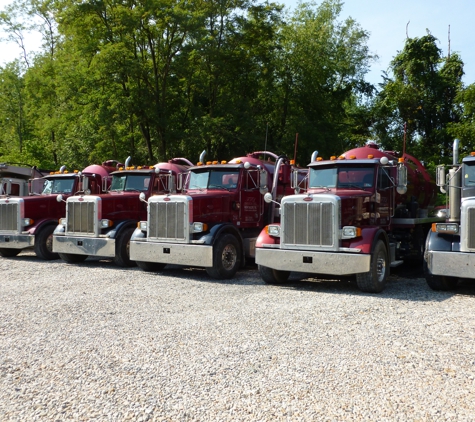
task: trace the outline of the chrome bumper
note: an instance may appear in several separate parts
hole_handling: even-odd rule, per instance
[[[462,278],[475,278],[475,253],[457,252],[427,251],[427,262],[430,272],[435,275],[441,275]]]
[[[35,239],[34,235],[22,235],[16,234],[12,235],[6,234],[0,234],[0,248],[17,249],[23,249],[34,246],[35,243]]]
[[[368,272],[370,269],[371,255],[367,254],[348,253],[338,252],[323,252],[301,251],[274,249],[256,248],[256,263],[263,266],[277,270],[303,272],[333,275],[347,275]]]
[[[111,238],[93,238],[73,236],[59,236],[53,235],[53,252],[58,253],[66,253],[92,256],[115,257],[115,239]]]
[[[185,265],[201,267],[213,267],[213,250],[212,246],[204,245],[182,244],[160,243],[141,241],[130,241],[130,259],[135,261],[150,262],[181,265]]]

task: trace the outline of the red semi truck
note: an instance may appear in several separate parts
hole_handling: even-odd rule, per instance
[[[41,171],[33,166],[29,167],[20,165],[13,165],[6,163],[0,163],[0,196],[6,195],[9,196],[27,196],[29,193],[29,186],[28,186],[30,179],[41,178],[50,172]]]
[[[328,160],[313,156],[308,171],[308,189],[305,194],[291,195],[283,198],[280,207],[280,224],[269,225],[261,232],[256,245],[256,262],[264,282],[277,284],[286,282],[291,271],[340,276],[355,275],[359,289],[368,292],[379,292],[384,289],[391,266],[398,266],[406,260],[422,260],[425,236],[433,223],[441,219],[430,215],[436,198],[436,186],[427,171],[417,159],[405,153],[400,156],[392,151],[381,151],[376,144],[371,143],[366,146],[350,150],[339,157]],[[266,200],[273,200],[267,195]]]
[[[453,147],[453,163],[447,174],[443,165],[438,166],[436,180],[443,193],[447,194],[449,207],[444,210],[446,213],[442,222],[434,224],[427,237],[424,264],[424,271],[426,280],[430,288],[434,290],[450,290],[455,289],[460,279],[475,279],[475,153],[473,152],[459,163],[459,140],[455,139]]]
[[[273,199],[278,201],[282,196],[293,192],[290,186],[290,177],[293,166],[286,157],[278,157],[272,153],[259,151],[227,162],[209,162],[204,165],[204,151],[197,166],[191,167],[186,175],[179,182],[183,187],[183,193],[179,195],[162,195],[149,198],[147,219],[141,222],[132,237],[130,244],[131,259],[135,260],[140,268],[146,271],[159,271],[169,264],[186,265],[206,268],[209,275],[218,279],[232,278],[247,258],[254,258],[255,242],[262,227],[274,220],[274,205],[263,202],[263,193],[269,191]]]
[[[129,244],[130,238],[139,221],[146,218],[146,206],[139,198],[139,194],[143,193],[145,197],[167,193],[176,193],[176,179],[179,174],[187,170],[193,163],[183,158],[175,158],[167,162],[145,167],[130,167],[127,162],[125,167],[111,174],[112,178],[110,189],[107,193],[99,195],[77,195],[69,197],[66,202],[66,209],[62,220],[55,230],[53,238],[53,251],[59,254],[60,258],[69,263],[77,263],[82,262],[89,256],[96,256],[112,258],[117,265],[124,267],[136,265],[129,257]]]
[[[65,204],[57,201],[58,194],[70,196],[80,191],[94,193],[99,193],[106,190],[109,174],[114,168],[115,162],[109,161],[99,165],[90,165],[80,172],[67,172],[63,166],[61,170],[43,177],[31,180],[31,189],[30,196],[16,198],[12,197],[0,198],[0,256],[11,257],[18,255],[24,249],[33,247],[36,254],[39,258],[46,260],[58,259],[58,255],[52,251],[52,235],[60,217],[65,214]]]

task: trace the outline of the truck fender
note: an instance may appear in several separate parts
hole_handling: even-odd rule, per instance
[[[204,245],[211,245],[211,246],[215,244],[217,240],[222,234],[227,233],[234,235],[238,241],[240,245],[242,257],[241,258],[242,262],[245,262],[244,246],[242,237],[238,230],[234,225],[227,223],[221,223],[223,224],[218,224],[214,226],[210,229],[209,233],[203,236],[200,240],[204,240]]]
[[[266,228],[267,227],[263,228],[258,237],[256,241],[256,248],[260,247],[262,248],[264,244],[268,245],[275,244],[280,244],[280,238],[272,236],[270,236],[267,232]],[[278,224],[274,224],[272,225],[276,225]]]
[[[137,221],[133,220],[127,220],[120,222],[107,233],[111,239],[117,239],[122,232],[123,231],[131,227],[137,227]]]
[[[449,251],[458,250],[460,249],[454,246],[460,243],[460,237],[455,235],[447,234],[442,235],[435,232],[429,231],[426,240],[424,258],[427,262],[427,252],[432,251]]]
[[[58,225],[58,221],[57,220],[47,219],[43,219],[35,222],[33,226],[27,230],[30,235],[34,235],[41,230],[46,226],[49,225],[53,225],[57,226]]]
[[[363,228],[361,237],[355,239],[349,242],[349,247],[353,248],[357,248],[361,249],[361,252],[367,254],[372,253],[375,246],[377,240],[381,239],[385,242],[388,253],[389,253],[389,240],[387,235],[385,231],[377,227],[371,227],[367,228]]]
[[[146,239],[147,235],[147,233],[142,231],[140,228],[136,228],[132,235],[131,240],[131,241],[135,240],[139,240]]]

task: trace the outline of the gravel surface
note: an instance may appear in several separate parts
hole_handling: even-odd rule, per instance
[[[138,269],[121,269],[108,260],[88,260],[83,264],[69,265],[60,261],[47,262],[39,260],[31,252],[24,252],[15,258],[0,258],[2,280],[0,286],[0,421],[64,420],[145,421],[342,421],[349,420],[394,421],[467,421],[475,419],[475,319],[473,315],[475,283],[464,283],[455,294],[434,292],[427,287],[418,267],[395,271],[383,294],[362,294],[350,280],[302,280],[303,275],[293,275],[289,284],[282,287],[265,285],[252,267],[240,272],[234,280],[218,281],[210,279],[204,270],[171,267],[158,274],[146,273]]]

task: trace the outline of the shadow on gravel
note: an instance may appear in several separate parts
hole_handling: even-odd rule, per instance
[[[355,277],[337,277],[325,275],[292,272],[287,283],[277,286],[268,286],[270,287],[303,291],[312,291],[318,293],[345,294],[368,296],[372,296],[380,298],[399,299],[418,301],[432,301],[441,302],[455,295],[475,296],[475,280],[466,279],[460,280],[456,290],[450,292],[434,291],[429,288],[425,280],[421,264],[414,263],[406,264],[391,269],[391,273],[386,288],[382,293],[374,294],[362,292],[358,289]],[[228,280],[217,280],[209,276],[204,268],[169,265],[159,273],[147,273],[136,267],[125,268],[117,266],[111,258],[90,257],[81,263],[69,264],[61,260],[44,261],[36,257],[33,251],[24,250],[17,257],[5,258],[0,259],[21,262],[59,263],[65,267],[102,268],[119,271],[132,271],[147,274],[154,274],[179,279],[188,279],[206,283],[236,285],[266,285],[258,273],[257,265],[249,263],[237,273],[235,278]]]

